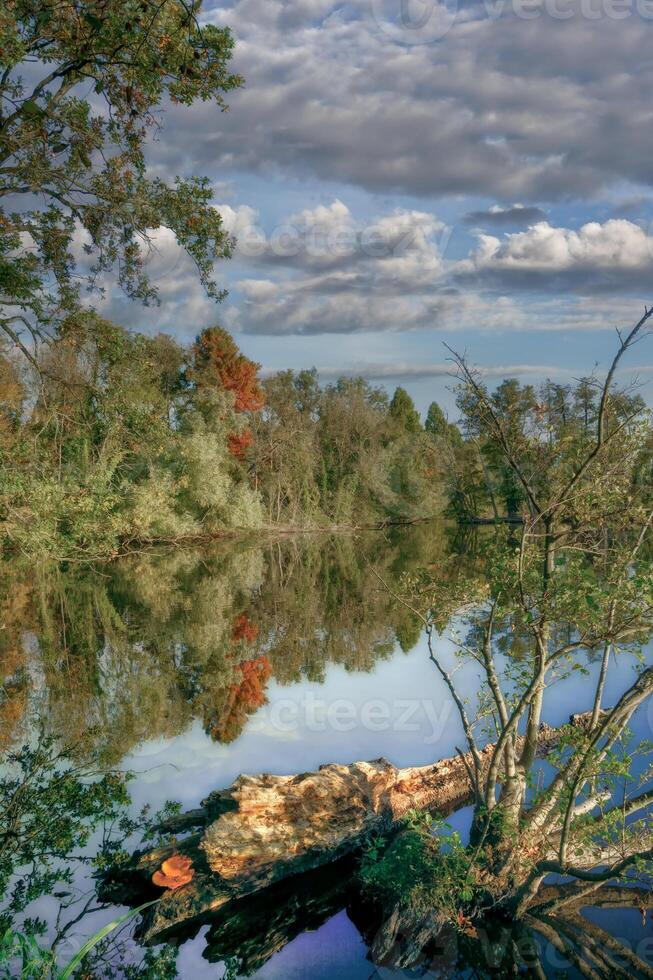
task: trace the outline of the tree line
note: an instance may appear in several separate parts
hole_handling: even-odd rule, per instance
[[[626,436],[637,439],[638,449],[625,475],[631,493],[649,495],[652,475],[653,430],[643,400],[636,390],[616,392],[602,410],[599,381],[583,377],[574,386],[547,382],[537,387],[506,378],[493,392],[472,371],[457,395],[458,423],[450,422],[437,402],[430,404],[423,423],[409,394],[399,386],[392,395],[361,378],[346,377],[321,386],[316,370],[286,370],[262,379],[259,366],[244,355],[228,332],[218,326],[205,329],[186,347],[164,333],[146,337],[86,311],[69,314],[50,343],[41,345],[29,361],[8,344],[0,347],[0,544],[4,553],[31,556],[104,558],[153,542],[201,539],[236,531],[374,526],[444,515],[460,523],[520,521],[533,513],[532,496],[493,430],[500,420],[529,472],[547,458],[546,473],[564,458],[568,467],[592,445],[600,413]]]
[[[321,387],[315,371],[284,372],[262,381],[258,366],[242,354],[230,335],[220,327],[207,328],[186,348],[165,334],[150,337],[128,331],[89,311],[68,316],[51,342],[41,347],[33,361],[18,360],[6,347],[0,355],[0,533],[4,550],[29,555],[104,557],[145,543],[209,537],[232,530],[280,527],[313,528],[408,520],[438,513],[440,502],[434,474],[435,445],[406,392],[398,388],[393,398],[358,377]]]
[[[116,763],[146,738],[176,738],[197,718],[212,739],[227,743],[236,739],[249,716],[265,702],[268,683],[293,684],[305,679],[321,684],[330,663],[342,665],[347,671],[370,672],[399,647],[406,653],[420,641],[420,620],[379,585],[380,579],[399,589],[403,576],[456,545],[439,530],[424,524],[376,533],[239,540],[207,547],[156,549],[95,566],[42,562],[36,568],[17,563],[6,569],[0,593],[0,672],[5,681],[0,691],[0,753],[15,745],[25,732],[40,725],[72,747],[77,759],[101,758],[103,766]],[[44,682],[37,692],[30,685],[31,669],[37,669]],[[35,649],[23,642],[27,633],[35,638]],[[464,567],[469,559],[462,554],[454,567]]]

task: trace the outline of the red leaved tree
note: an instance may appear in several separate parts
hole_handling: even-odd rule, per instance
[[[198,387],[211,387],[232,392],[234,396],[234,409],[240,413],[256,412],[260,410],[264,403],[264,394],[258,375],[260,365],[246,357],[240,350],[230,334],[222,328],[216,326],[205,329],[197,338],[192,348],[193,364],[192,376]],[[252,435],[247,429],[239,433],[232,433],[229,439],[229,450],[236,459],[243,460],[252,441]]]
[[[264,395],[258,376],[259,365],[242,354],[230,334],[220,327],[212,327],[204,330],[197,338],[192,348],[193,358],[193,374],[197,385],[221,388],[233,392],[235,400],[234,406],[237,412],[259,411],[264,405]]]
[[[238,434],[230,434],[228,441],[229,453],[241,462],[245,460],[249,448],[253,442],[253,436],[251,430],[245,430]]]

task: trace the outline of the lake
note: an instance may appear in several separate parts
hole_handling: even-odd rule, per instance
[[[317,769],[321,764],[385,758],[397,766],[425,765],[453,755],[465,741],[460,719],[445,683],[431,662],[420,618],[397,598],[406,579],[426,569],[445,568],[452,581],[476,565],[479,532],[464,535],[446,524],[423,524],[377,532],[335,535],[322,534],[225,541],[203,549],[156,549],[105,565],[21,568],[19,562],[5,578],[0,653],[5,683],[1,708],[3,753],[53,737],[78,765],[132,772],[130,814],[178,801],[184,810],[195,807],[212,791],[229,786],[240,773],[293,774]],[[300,978],[339,980],[425,976],[500,976],[489,957],[484,967],[466,962],[460,948],[447,948],[416,971],[371,962],[369,950],[373,920],[360,901],[354,858],[298,877],[236,903],[171,940],[164,963],[134,973],[144,954],[129,922],[106,952],[108,975],[142,976]],[[69,921],[58,949],[63,963],[101,926],[116,917],[117,907],[81,909],[94,891],[93,866],[83,862],[101,846],[99,831],[65,862],[72,873],[67,898],[37,894],[25,911],[41,920],[49,941]],[[653,967],[653,937],[639,910],[594,908],[585,914]],[[555,726],[590,706],[598,663],[589,660],[585,670],[559,684],[545,720]],[[552,944],[542,946],[542,969],[550,977],[580,975]],[[470,706],[479,698],[479,676],[473,664],[458,668],[457,685]],[[650,735],[650,710],[641,709],[632,726],[639,735]],[[468,829],[470,811],[466,807],[448,819],[464,835]],[[454,646],[443,636],[436,641],[443,657],[453,664]],[[625,678],[614,675],[605,701],[619,697]],[[516,656],[517,637],[504,650],[505,657]]]

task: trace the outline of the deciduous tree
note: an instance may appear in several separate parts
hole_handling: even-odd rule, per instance
[[[156,299],[156,285],[149,280],[146,262],[153,232],[161,225],[172,229],[179,244],[188,251],[208,292],[217,299],[222,295],[213,275],[214,260],[230,256],[232,243],[212,202],[211,183],[203,177],[177,178],[173,185],[147,171],[146,143],[157,134],[167,102],[190,105],[197,100],[213,102],[220,111],[226,109],[223,95],[243,83],[241,78],[228,70],[234,42],[229,30],[200,22],[200,4],[174,0],[8,0],[0,14],[0,47],[3,67],[0,80],[0,301],[3,311],[0,328],[31,357],[33,340],[45,337],[78,302],[80,279],[100,286],[103,275],[112,269],[127,295],[148,302]],[[77,261],[80,250],[86,253],[84,261]]]

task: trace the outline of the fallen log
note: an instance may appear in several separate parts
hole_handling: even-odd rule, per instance
[[[230,788],[210,794],[200,808],[173,819],[164,829],[177,833],[196,828],[190,835],[169,845],[135,855],[130,865],[101,884],[101,896],[126,902],[161,893],[152,885],[152,876],[173,853],[192,860],[192,881],[180,888],[164,892],[142,924],[145,942],[156,942],[188,925],[216,912],[228,902],[262,889],[287,877],[309,871],[359,850],[369,835],[390,833],[412,808],[445,815],[473,801],[468,772],[472,759],[461,754],[423,767],[398,768],[384,759],[347,765],[327,764],[316,772],[285,776],[269,775],[239,776]],[[542,755],[556,744],[562,731],[543,724],[539,734],[539,750]],[[488,745],[481,753],[483,768],[488,766],[494,745]],[[583,725],[583,715],[574,717],[574,724]]]

